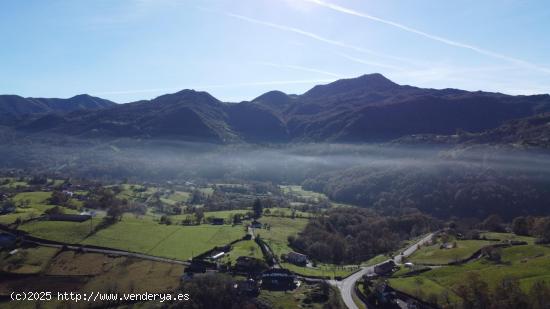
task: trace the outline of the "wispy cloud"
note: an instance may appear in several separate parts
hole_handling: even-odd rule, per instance
[[[340,56],[354,62],[363,64],[373,66],[394,70],[402,70],[403,68],[387,64],[377,62],[363,59],[354,57],[346,54],[340,53],[336,53]]]
[[[332,10],[370,20],[388,25],[402,30],[408,32],[422,36],[429,39],[449,45],[470,50],[483,55],[510,62],[528,68],[540,71],[546,73],[550,73],[550,68],[545,67],[525,60],[509,56],[473,45],[456,41],[429,33],[392,21],[354,10],[330,3],[319,0],[303,0]]]
[[[290,69],[294,70],[321,74],[325,75],[339,78],[343,76],[342,75],[322,70],[296,65],[284,64],[280,64],[268,62],[258,62],[258,64],[277,68]]]
[[[234,18],[248,22],[269,27],[280,30],[297,34],[328,44],[335,46],[352,50],[359,52],[373,55],[378,57],[400,61],[413,64],[415,62],[408,59],[403,58],[380,53],[372,50],[340,41],[327,38],[317,34],[297,28],[273,23],[256,19],[249,17],[232,13],[225,13],[225,15]]]

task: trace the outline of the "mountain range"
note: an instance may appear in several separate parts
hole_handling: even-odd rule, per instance
[[[515,96],[481,91],[473,92],[455,89],[429,89],[397,84],[379,74],[371,74],[349,79],[343,79],[324,85],[319,85],[300,95],[291,95],[278,91],[268,92],[250,101],[235,103],[222,102],[205,92],[186,90],[160,96],[154,99],[122,104],[82,94],[69,99],[38,99],[15,96],[0,96],[0,125],[10,127],[25,134],[58,134],[90,138],[157,138],[220,143],[246,142],[259,143],[310,142],[382,142],[415,134],[451,135],[459,131],[478,133],[494,129],[511,120],[527,117],[550,111],[550,95]]]

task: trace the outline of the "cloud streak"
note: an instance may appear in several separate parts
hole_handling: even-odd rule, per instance
[[[354,57],[343,53],[338,53],[338,55],[346,59],[354,62],[372,66],[376,66],[380,67],[394,70],[398,71],[402,71],[404,69],[399,67],[391,65],[381,63],[363,59]]]
[[[335,46],[352,50],[359,52],[364,53],[383,58],[395,60],[408,63],[410,64],[414,64],[414,62],[408,59],[388,55],[376,52],[375,51],[358,46],[346,43],[341,41],[330,39],[314,33],[297,28],[273,23],[264,21],[241,15],[232,13],[225,13],[225,15],[230,17],[251,23],[273,28],[276,29],[297,34],[318,41]]]
[[[338,12],[362,18],[388,25],[410,33],[416,34],[429,39],[452,46],[470,50],[483,55],[513,63],[528,68],[550,74],[550,68],[544,67],[534,63],[521,59],[509,56],[473,45],[460,42],[449,39],[422,31],[399,23],[378,17],[351,9],[319,0],[303,0]]]
[[[259,64],[266,66],[274,67],[277,68],[290,69],[294,70],[321,74],[334,77],[340,78],[343,76],[340,74],[338,74],[322,70],[302,66],[286,64],[279,64],[268,62],[259,62]]]

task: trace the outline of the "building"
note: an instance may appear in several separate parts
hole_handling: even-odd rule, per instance
[[[214,254],[209,258],[212,260],[216,260],[224,256],[225,254],[225,252],[221,251],[223,252],[219,252]]]
[[[295,275],[287,269],[280,269],[275,268],[265,271],[262,275],[262,279],[261,284],[262,288],[273,290],[291,290],[296,287],[295,280]]]
[[[375,266],[374,269],[375,273],[379,275],[385,275],[390,273],[393,272],[394,269],[396,265],[394,261],[392,260],[391,260]]]
[[[286,261],[291,263],[297,265],[303,266],[307,264],[307,255],[295,252],[291,252],[286,255]]]
[[[236,289],[237,293],[241,295],[245,295],[254,297],[259,295],[260,290],[258,285],[256,281],[252,279],[248,279],[248,280],[239,281],[235,283],[234,288]]]
[[[212,218],[211,224],[214,225],[223,225],[224,223],[224,219],[222,218]]]

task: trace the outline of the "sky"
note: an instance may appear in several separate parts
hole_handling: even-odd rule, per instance
[[[303,93],[315,85],[371,73],[381,73],[397,83],[432,88],[454,88],[502,92],[510,94],[529,94],[550,93],[550,5],[545,1],[495,0],[480,1],[400,0],[219,0],[215,1],[139,0],[51,0],[2,0],[0,4],[0,94],[18,94],[25,97],[68,97],[85,93],[122,103],[151,98],[185,89],[207,91],[222,101],[235,102],[250,100],[270,90],[279,90],[289,93]]]

